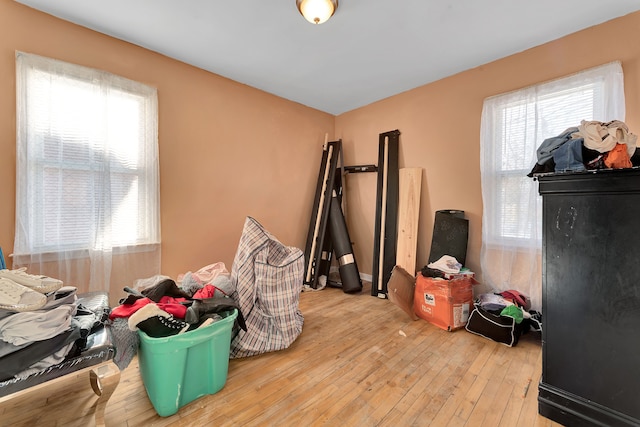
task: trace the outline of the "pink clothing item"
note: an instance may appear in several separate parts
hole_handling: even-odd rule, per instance
[[[223,274],[230,275],[223,262],[218,262],[206,266],[201,268],[195,272],[189,272],[182,274],[177,277],[177,281],[181,282],[187,278],[193,280],[202,285],[210,283],[219,275]]]
[[[221,292],[224,296],[228,296],[224,291],[215,286],[211,284],[207,284],[202,288],[194,293],[192,299],[205,299],[212,298],[216,296],[216,291],[219,297]]]
[[[177,318],[184,319],[186,313],[187,307],[180,303],[188,300],[185,298],[176,298],[167,296],[163,296],[157,304],[157,306],[161,309]],[[132,304],[122,304],[112,309],[109,318],[112,320],[116,318],[127,318],[146,305],[154,302],[148,298],[139,298]]]

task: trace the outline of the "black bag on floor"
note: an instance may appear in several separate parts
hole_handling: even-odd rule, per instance
[[[470,332],[484,337],[511,347],[517,344],[524,328],[523,323],[517,324],[513,317],[497,315],[483,309],[478,304],[474,304],[474,308],[470,315],[465,329]]]

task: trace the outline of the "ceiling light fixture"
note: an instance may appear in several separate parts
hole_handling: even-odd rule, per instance
[[[296,0],[296,6],[304,18],[308,21],[314,24],[321,24],[327,21],[334,13],[338,6],[338,0]]]

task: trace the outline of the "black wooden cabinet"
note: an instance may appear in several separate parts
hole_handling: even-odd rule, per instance
[[[543,245],[542,249],[543,293],[542,309],[543,315],[543,365],[538,397],[540,414],[568,426],[640,426],[640,169],[626,169],[551,175],[539,177],[539,190],[543,200]]]

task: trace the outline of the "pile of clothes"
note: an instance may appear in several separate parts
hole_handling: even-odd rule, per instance
[[[86,339],[91,333],[104,325],[108,312],[108,307],[99,311],[90,310],[77,302],[77,288],[72,286],[63,286],[63,281],[45,276],[30,274],[24,268],[14,270],[4,269],[0,271],[0,382],[15,378],[21,379],[80,354],[86,345]]]
[[[239,308],[238,304],[229,296],[233,291],[231,283],[227,273],[213,276],[211,272],[213,265],[203,268],[194,275],[189,273],[189,280],[184,280],[179,287],[174,280],[165,276],[156,276],[147,280],[147,286],[140,290],[125,287],[128,296],[120,300],[120,305],[112,309],[108,319],[114,321],[118,319],[126,319],[127,325],[130,331],[142,330],[149,336],[155,338],[165,337],[179,334],[208,325],[222,318],[222,313]],[[239,326],[245,329],[243,317],[240,312],[237,317]]]
[[[158,275],[136,281],[133,288],[125,287],[126,296],[119,301],[119,305],[111,309],[109,319],[115,343],[118,350],[114,362],[121,370],[128,365],[137,352],[139,344],[138,330],[145,332],[149,337],[159,338],[182,334],[211,324],[223,318],[226,314],[234,309],[238,310],[235,328],[247,329],[239,305],[231,296],[236,291],[224,263],[218,262],[203,267],[195,272],[188,272],[178,276],[178,283],[168,276]]]
[[[528,176],[532,177],[543,174],[563,172],[579,172],[589,170],[629,168],[640,165],[640,155],[636,148],[637,136],[630,132],[626,124],[618,120],[607,122],[582,120],[580,126],[568,128],[559,135],[545,139],[537,150],[537,161]]]
[[[541,313],[531,310],[531,303],[529,297],[515,290],[509,290],[498,293],[488,293],[480,294],[476,300],[476,304],[484,310],[491,313],[501,316],[505,316],[512,317],[518,325],[525,320],[528,320],[533,330],[541,331],[542,326],[541,321]]]
[[[521,335],[530,331],[542,332],[542,317],[541,313],[531,310],[530,298],[514,289],[501,292],[480,294],[476,299],[465,329],[470,332],[511,347],[517,345]]]
[[[428,264],[421,269],[421,272],[424,277],[440,278],[448,280],[452,279],[467,278],[473,279],[475,274],[468,268],[463,266],[456,258],[450,255],[443,255],[437,260]]]
[[[120,301],[120,305],[112,309],[110,317],[112,321],[111,327],[118,351],[114,362],[122,369],[135,354],[139,342],[136,338],[138,329],[155,338],[180,334],[203,326],[204,322],[215,321],[216,316],[235,308],[238,312],[232,335],[230,358],[241,358],[287,348],[301,334],[304,318],[299,309],[299,298],[302,291],[304,274],[304,253],[300,249],[282,244],[255,219],[247,216],[230,274],[221,262],[206,266],[194,273],[190,272],[177,278],[177,283],[167,276],[158,276],[136,282],[135,290],[124,288],[130,295]]]

